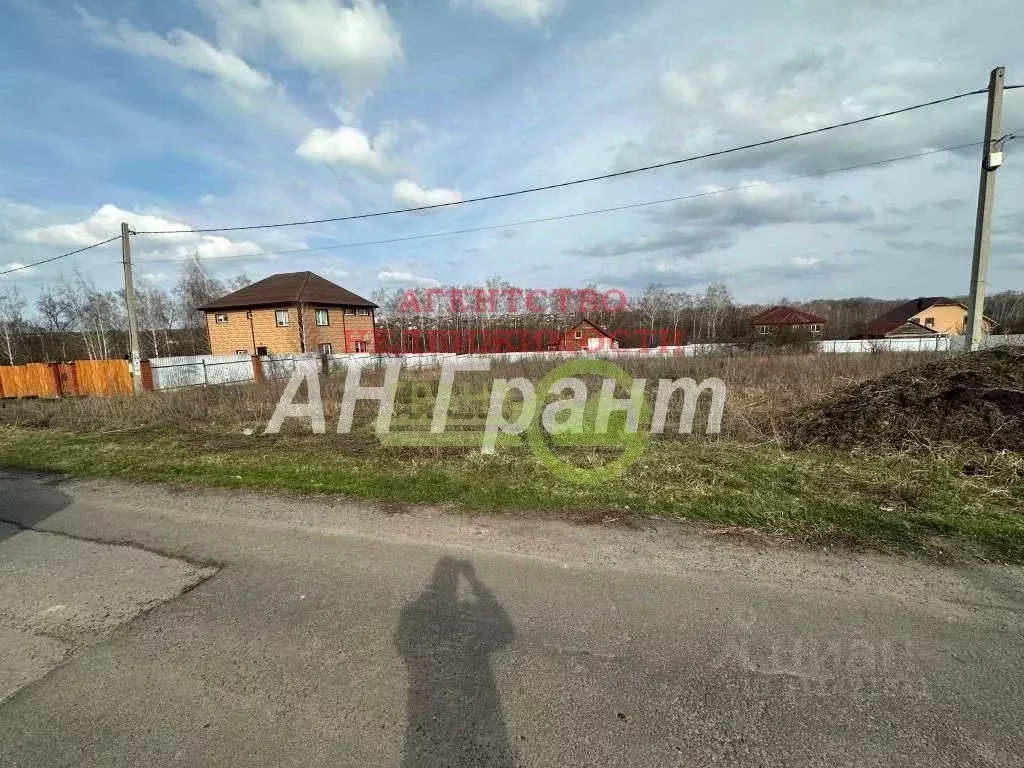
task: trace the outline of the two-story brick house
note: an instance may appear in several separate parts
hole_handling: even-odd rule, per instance
[[[205,313],[211,352],[215,354],[272,354],[318,352],[322,354],[374,352],[374,315],[377,305],[309,271],[271,275],[197,309]]]

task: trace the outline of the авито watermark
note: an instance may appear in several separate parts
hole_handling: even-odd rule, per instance
[[[396,403],[403,364],[401,359],[385,360],[383,383],[377,387],[362,384],[365,363],[353,360],[347,371],[337,428],[339,435],[352,432],[357,401],[378,401],[374,431],[383,444],[426,447],[453,446],[479,447],[482,454],[493,454],[503,445],[526,443],[536,458],[551,472],[574,483],[596,484],[619,476],[640,458],[651,435],[665,432],[673,399],[678,392],[683,396],[677,432],[692,435],[699,401],[705,390],[710,392],[706,434],[720,433],[727,393],[723,380],[713,377],[698,383],[692,378],[661,379],[652,387],[653,409],[648,399],[649,382],[608,361],[597,359],[576,359],[554,368],[537,384],[525,378],[494,378],[484,393],[470,393],[470,418],[450,419],[453,405],[466,397],[455,392],[458,373],[489,374],[493,362],[489,357],[467,357],[442,360],[430,420],[396,416]],[[326,421],[320,386],[320,364],[315,361],[298,361],[264,434],[277,434],[288,417],[308,421],[313,434],[326,434]],[[577,466],[560,456],[559,450],[586,448],[615,456],[600,466]],[[294,402],[304,381],[308,395],[306,404]]]

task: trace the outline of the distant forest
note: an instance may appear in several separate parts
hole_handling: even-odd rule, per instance
[[[750,317],[769,306],[737,303],[726,284],[716,283],[699,293],[676,292],[652,285],[625,302],[600,300],[603,295],[595,286],[562,290],[570,299],[559,302],[552,290],[546,298],[534,297],[528,310],[524,296],[518,296],[516,311],[510,313],[507,301],[499,300],[478,312],[473,302],[474,290],[500,296],[517,295],[517,288],[497,276],[480,285],[455,290],[465,300],[450,300],[451,287],[416,288],[416,311],[410,311],[408,289],[377,290],[371,298],[382,308],[377,312],[379,334],[391,340],[412,328],[421,333],[425,346],[427,334],[473,335],[493,328],[562,333],[584,317],[612,331],[646,329],[655,337],[661,331],[671,336],[683,332],[688,343],[745,341],[751,337]],[[78,272],[45,286],[32,306],[15,285],[0,286],[0,364],[125,357],[128,351],[127,324],[123,290],[101,290]],[[244,273],[226,281],[214,278],[198,257],[184,262],[177,282],[169,291],[142,280],[135,284],[143,357],[158,357],[199,354],[209,352],[204,317],[193,309],[251,282]],[[793,301],[781,297],[774,303],[806,309],[828,319],[821,338],[842,340],[862,334],[877,316],[913,297],[881,299],[871,297]],[[1024,291],[1006,291],[988,296],[985,313],[997,323],[1001,333],[1024,333]],[[579,299],[582,291],[594,300]]]

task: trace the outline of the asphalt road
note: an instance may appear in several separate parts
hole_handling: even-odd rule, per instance
[[[628,531],[613,524],[586,528],[532,519],[468,519],[425,507],[410,511],[333,500],[147,487],[97,481],[55,482],[0,472],[0,518],[17,526],[0,529],[0,572],[8,605],[0,604],[0,631],[34,632],[36,616],[57,593],[78,595],[80,614],[107,605],[117,618],[82,642],[71,634],[65,660],[0,704],[0,766],[59,766],[401,766],[405,768],[509,766],[1024,766],[1024,576],[1021,569],[987,566],[950,568],[879,556],[789,550],[698,534],[666,522]],[[87,547],[103,564],[72,573],[68,542]]]

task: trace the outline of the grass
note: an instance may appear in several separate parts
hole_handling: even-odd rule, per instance
[[[517,509],[583,520],[630,519],[635,515],[659,515],[812,544],[836,543],[933,556],[1024,562],[1024,458],[1017,454],[967,453],[963,449],[923,447],[910,453],[881,453],[783,450],[793,409],[848,385],[938,359],[936,354],[712,356],[634,360],[623,364],[633,376],[647,379],[720,377],[729,391],[721,440],[661,436],[652,440],[626,477],[592,486],[574,485],[549,472],[518,437],[490,457],[470,448],[382,445],[368,429],[376,410],[360,404],[354,434],[315,436],[291,421],[279,436],[262,436],[285,383],[280,382],[151,393],[132,398],[0,401],[0,466],[151,481],[336,494],[397,503],[440,503],[478,514]],[[486,385],[494,378],[542,380],[554,367],[552,362],[496,363],[489,374],[458,374],[451,420],[478,421],[487,411]],[[427,430],[437,384],[437,370],[403,371],[395,419]],[[336,374],[321,382],[328,424],[337,421],[344,377]],[[609,452],[552,444],[578,466],[597,466],[609,460]],[[381,371],[366,371],[363,385],[381,384]]]
[[[79,474],[226,487],[343,494],[354,497],[400,503],[445,503],[476,514],[508,510],[549,511],[555,515],[598,520],[644,515],[657,515],[757,531],[781,539],[816,544],[840,544],[942,557],[1024,562],[1024,460],[1008,455],[965,456],[955,453],[883,456],[796,451],[732,440],[654,439],[639,462],[629,470],[627,482],[613,480],[597,486],[577,486],[556,478],[522,445],[501,449],[492,457],[468,449],[407,449],[382,446],[370,435],[278,436],[174,432],[149,426],[126,431],[77,433],[64,430],[0,426],[0,466]],[[601,463],[602,457],[577,450],[572,461]]]

